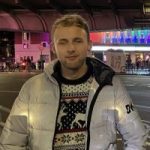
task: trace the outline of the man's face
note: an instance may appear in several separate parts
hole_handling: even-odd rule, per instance
[[[54,47],[57,57],[61,63],[62,67],[62,68],[72,70],[80,69],[85,63],[85,61],[88,51],[91,47],[91,43],[87,40],[87,34],[85,30],[81,28],[73,26],[69,27],[64,27],[60,26],[55,30],[54,35]]]

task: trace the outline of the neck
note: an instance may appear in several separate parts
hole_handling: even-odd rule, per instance
[[[81,77],[87,72],[87,68],[88,68],[86,63],[82,65],[82,67],[75,69],[70,69],[64,68],[62,65],[62,74],[64,78],[71,80],[79,79]]]

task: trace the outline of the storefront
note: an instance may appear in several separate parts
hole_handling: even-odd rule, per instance
[[[95,56],[107,63],[108,63],[108,59],[106,54],[108,50],[114,50],[114,52],[119,51],[123,51],[124,53],[125,59],[124,66],[131,66],[137,68],[144,68],[149,67],[150,61],[150,30],[126,30],[122,31],[104,32],[92,32],[90,33],[90,37],[93,43],[92,52]]]

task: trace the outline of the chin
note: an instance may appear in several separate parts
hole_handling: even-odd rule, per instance
[[[83,66],[84,62],[83,61],[79,61],[75,63],[75,62],[70,63],[72,62],[67,62],[63,63],[63,66],[68,69],[73,70],[77,70],[81,68]]]
[[[75,64],[69,63],[64,66],[69,69],[76,70],[82,67],[82,64],[79,63]]]
[[[66,66],[67,69],[73,70],[77,70],[82,67],[80,66]]]

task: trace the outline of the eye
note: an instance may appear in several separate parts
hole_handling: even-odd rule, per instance
[[[84,41],[81,39],[75,39],[74,42],[78,43],[82,43]]]
[[[61,41],[59,41],[58,44],[63,45],[64,45],[68,42],[63,40]]]
[[[59,44],[63,45],[64,44],[66,43],[64,42],[59,42]]]

